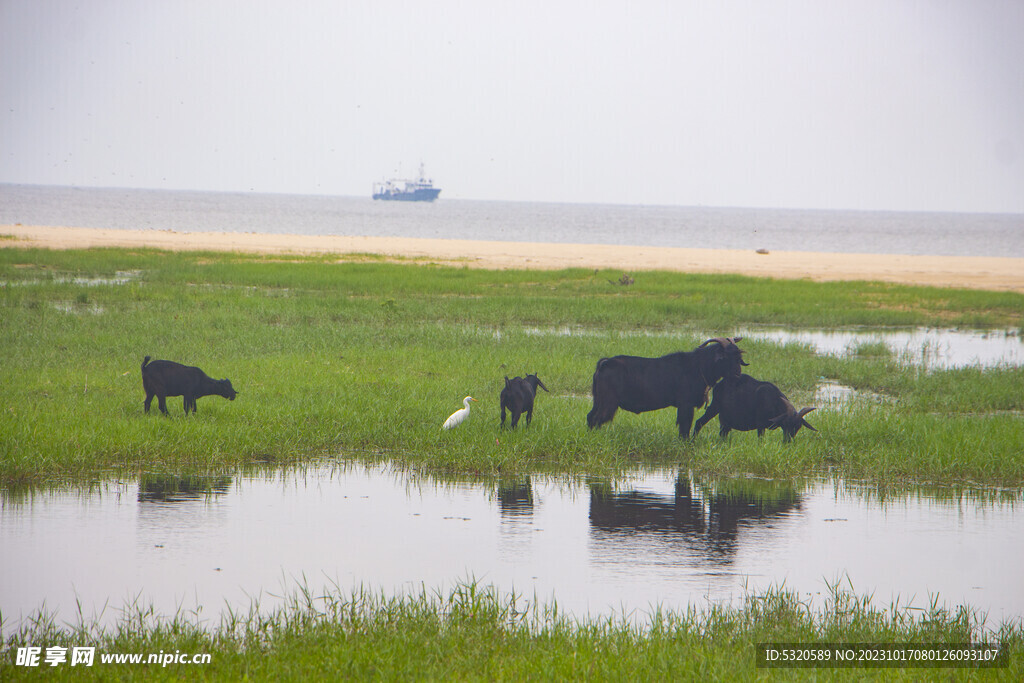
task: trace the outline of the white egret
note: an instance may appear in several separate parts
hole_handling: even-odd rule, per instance
[[[464,408],[457,411],[447,418],[443,425],[442,429],[452,429],[460,424],[469,416],[470,410],[470,402],[476,402],[478,401],[470,396],[466,396],[463,401]]]

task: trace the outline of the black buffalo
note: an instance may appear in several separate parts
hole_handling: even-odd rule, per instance
[[[515,429],[522,414],[526,412],[526,425],[531,424],[534,400],[538,386],[548,392],[546,387],[536,374],[528,374],[525,378],[516,377],[511,380],[506,376],[505,385],[500,394],[501,418],[501,426],[504,427],[506,418],[506,408],[511,414],[511,427]]]
[[[789,442],[802,426],[817,432],[803,417],[815,408],[807,408],[797,411],[787,397],[772,383],[758,380],[748,375],[744,374],[738,377],[727,377],[718,382],[714,388],[713,400],[705,412],[696,422],[694,428],[694,438],[708,421],[716,415],[719,419],[721,438],[726,438],[730,430],[748,431],[756,429],[759,436],[763,436],[765,430],[782,428],[784,442]]]
[[[587,417],[588,428],[595,428],[611,420],[619,408],[636,413],[671,407],[677,407],[677,423],[680,436],[685,437],[689,435],[695,408],[705,405],[710,388],[720,379],[727,376],[739,376],[747,363],[742,360],[742,352],[736,344],[741,338],[720,338],[708,339],[693,351],[672,353],[658,358],[648,358],[623,355],[601,359],[596,366],[592,384],[593,407]]]
[[[150,361],[150,357],[146,355],[141,366],[143,384],[146,395],[143,408],[148,414],[153,397],[157,396],[159,408],[164,414],[168,414],[166,403],[166,396],[183,396],[185,414],[196,412],[196,399],[210,395],[218,395],[233,401],[237,394],[228,379],[216,380],[209,377],[198,367],[186,366],[176,362],[165,360]]]

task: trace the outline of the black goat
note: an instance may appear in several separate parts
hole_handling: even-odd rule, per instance
[[[529,374],[524,378],[516,377],[511,380],[506,376],[505,385],[500,394],[501,416],[501,427],[504,427],[506,418],[506,407],[511,414],[511,428],[516,427],[522,413],[526,412],[526,424],[529,425],[532,419],[533,405],[538,386],[548,392],[546,387],[536,374]]]
[[[228,379],[215,380],[207,376],[200,368],[183,365],[173,361],[161,360],[150,361],[150,356],[145,356],[141,367],[143,384],[146,394],[144,409],[147,414],[154,396],[158,398],[159,409],[167,415],[166,396],[183,396],[185,414],[196,412],[196,399],[210,395],[218,395],[233,401],[237,394]]]
[[[815,408],[807,408],[797,411],[787,397],[773,383],[757,380],[745,373],[738,377],[727,377],[718,382],[714,388],[713,400],[705,412],[696,422],[694,428],[694,438],[711,418],[717,415],[720,423],[720,436],[725,439],[730,430],[748,431],[756,429],[760,438],[769,429],[781,428],[783,432],[783,442],[789,442],[802,426],[818,431],[803,418]]]
[[[736,344],[742,338],[714,338],[706,341],[692,351],[672,353],[658,358],[619,356],[601,359],[596,366],[592,384],[593,407],[587,417],[588,428],[594,428],[612,420],[619,407],[635,414],[673,406],[677,408],[677,423],[680,436],[688,437],[693,419],[694,409],[706,404],[709,390],[722,377],[739,376],[747,363],[742,360],[742,352]]]

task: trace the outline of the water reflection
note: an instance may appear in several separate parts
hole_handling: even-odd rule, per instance
[[[497,488],[498,500],[502,517],[530,516],[533,512],[533,488],[530,476],[525,475],[520,477],[505,477],[500,480]]]
[[[172,503],[203,499],[213,495],[223,495],[229,492],[233,480],[232,476],[198,476],[144,473],[140,477],[138,495],[138,501],[142,503],[151,502]]]
[[[706,484],[694,481],[683,472],[676,477],[672,495],[632,490],[614,493],[608,485],[592,485],[590,500],[591,533],[603,543],[615,543],[617,534],[652,534],[646,543],[663,545],[682,544],[699,553],[715,564],[731,564],[737,552],[741,526],[771,526],[773,522],[799,510],[800,496],[793,484],[766,480],[742,479]]]
[[[542,600],[555,599],[562,610],[578,614],[647,609],[655,604],[678,609],[707,602],[736,602],[746,593],[781,584],[811,596],[824,590],[824,581],[848,574],[857,590],[874,593],[876,600],[926,605],[934,593],[943,604],[967,604],[989,612],[992,620],[1024,616],[1024,591],[1015,572],[1024,562],[1020,540],[1022,491],[1005,489],[946,489],[884,490],[851,482],[697,478],[685,471],[638,471],[613,481],[580,481],[534,474],[487,481],[440,480],[384,464],[326,463],[295,469],[203,477],[144,474],[135,482],[113,481],[85,489],[3,493],[0,521],[0,610],[11,628],[45,604],[61,618],[74,622],[80,602],[85,616],[112,622],[118,605],[141,597],[162,615],[194,611],[215,622],[223,609],[247,610],[256,598],[268,610],[298,582],[349,589],[364,585],[390,592],[443,588],[468,576]]]

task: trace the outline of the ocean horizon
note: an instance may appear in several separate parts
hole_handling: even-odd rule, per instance
[[[1024,257],[1024,214],[968,213],[667,206],[496,201],[439,198],[436,202],[392,202],[362,197],[0,184],[0,223],[95,228],[279,234],[374,236],[523,242],[597,244],[722,249],[959,256],[995,256]]]

